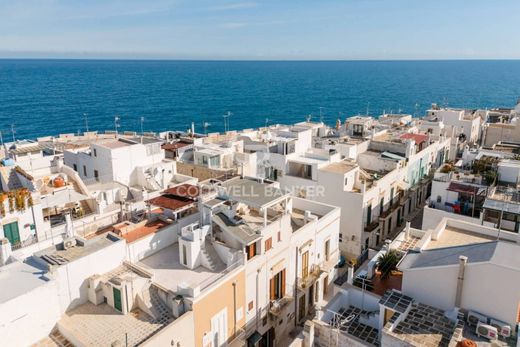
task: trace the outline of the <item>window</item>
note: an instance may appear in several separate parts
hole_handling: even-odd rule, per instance
[[[329,255],[330,249],[330,239],[326,241],[325,244],[324,255],[325,253],[325,261],[329,261],[330,253]]]
[[[98,180],[99,182],[99,174],[98,170],[94,170],[94,176],[97,182]]]
[[[95,157],[97,157],[97,149],[94,148],[93,151]]]
[[[342,233],[339,233],[339,242],[342,242],[343,237]]]
[[[183,264],[187,266],[187,252],[186,245],[183,245]]]
[[[277,300],[283,298],[285,294],[285,269],[283,269],[283,270],[277,273],[270,281],[270,300]]]
[[[390,191],[390,201],[392,201],[394,197],[394,188],[392,187]]]
[[[344,186],[347,186],[348,182],[348,177],[345,177],[344,180]]]
[[[265,250],[266,252],[270,250],[272,247],[272,239],[271,237],[266,240],[265,241]]]
[[[252,243],[254,244],[247,245],[246,248],[247,260],[249,260],[254,257],[257,253],[256,252],[256,243]]]
[[[252,301],[250,301],[248,305],[248,311],[249,311],[253,310],[254,306],[254,302]]]
[[[380,201],[380,205],[379,214],[382,215],[384,211],[384,197],[382,197]],[[369,222],[368,224],[370,224]]]
[[[78,172],[76,171],[78,171],[77,166],[77,164],[73,164],[73,167],[74,171]]]
[[[311,179],[312,177],[312,166],[310,165],[304,165],[304,171],[303,178]]]
[[[309,251],[307,251],[302,254],[302,278],[306,278],[308,276],[309,270]]]
[[[278,231],[277,236],[277,241],[280,242],[281,240],[281,231]]]
[[[83,165],[83,172],[84,176],[87,176],[87,169],[85,165]]]
[[[371,222],[372,205],[373,204],[369,204],[367,207],[366,223],[368,226]]]

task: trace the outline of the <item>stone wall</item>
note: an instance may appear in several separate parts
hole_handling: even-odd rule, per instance
[[[191,163],[177,162],[177,173],[188,176],[195,177],[199,179],[199,181],[203,181],[212,178],[216,178],[221,177],[226,175],[230,177],[237,174],[237,169],[211,169],[203,166],[197,165]]]

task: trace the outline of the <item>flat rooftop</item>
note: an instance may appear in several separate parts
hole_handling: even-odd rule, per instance
[[[410,345],[419,346],[442,346],[447,347],[452,337],[456,327],[456,323],[451,321],[444,316],[444,311],[438,309],[421,303],[413,303],[410,311],[405,318],[391,332],[388,328],[389,324],[385,325],[384,329],[386,333],[400,340],[405,341]]]
[[[471,244],[475,244],[488,242],[496,240],[496,237],[489,236],[475,233],[450,226],[446,226],[446,227],[436,240],[430,240],[424,249],[429,250],[434,249],[451,247],[460,246]]]
[[[248,245],[262,238],[262,236],[259,232],[263,226],[263,218],[262,220],[262,224],[258,223],[255,227],[254,223],[242,223],[238,224],[234,222],[223,213],[221,212],[213,215],[213,221],[221,228],[223,228],[233,236],[244,244]]]
[[[106,304],[95,305],[89,302],[66,313],[58,323],[58,325],[63,327],[85,346],[111,346],[115,341],[119,341],[123,347],[127,341],[129,346],[136,346],[142,343],[174,320],[171,318],[163,318],[156,320],[139,309],[135,309],[131,313],[124,315],[110,306]]]
[[[38,264],[29,258],[27,263],[18,261],[13,262],[3,266],[0,269],[0,288],[5,289],[0,291],[0,303],[3,303],[22,295],[26,294],[36,288],[46,283],[50,280],[45,276],[46,270]]]
[[[113,232],[119,236],[123,238],[129,243],[131,243],[144,237],[148,235],[153,234],[157,232],[167,226],[171,224],[169,223],[158,219],[153,221],[148,221],[143,225],[131,228],[127,231],[125,230],[125,226],[128,226],[127,222],[120,223],[113,226]]]
[[[286,193],[270,184],[257,182],[256,180],[238,178],[234,178],[224,182],[220,185],[226,190],[226,195],[232,200],[244,203],[249,206],[260,208],[274,204],[291,195],[290,193]]]
[[[332,173],[343,174],[344,174],[351,171],[352,170],[357,167],[357,163],[344,160],[343,161],[332,163],[321,168],[320,170]]]
[[[202,290],[224,275],[222,273],[225,269],[225,265],[221,262],[216,261],[216,267],[214,271],[208,269],[202,266],[200,266],[193,270],[189,269],[180,263],[179,248],[178,242],[157,252],[152,255],[141,260],[138,264],[148,271],[154,274],[154,282],[167,289],[177,292],[178,287],[187,287],[194,288],[198,286]]]
[[[462,254],[468,258],[468,263],[488,263],[520,270],[520,258],[517,256],[520,251],[520,246],[513,243],[501,241],[490,241],[488,242],[441,248],[430,249],[417,253],[407,253],[399,264],[399,269],[407,269],[424,268],[442,266],[458,266],[459,262],[459,258]]]
[[[83,257],[109,246],[115,242],[122,241],[116,234],[107,233],[100,236],[86,240],[76,239],[76,244],[69,248],[65,249],[63,243],[49,247],[41,251],[34,253],[34,257],[37,257],[49,265],[63,265],[67,263]]]

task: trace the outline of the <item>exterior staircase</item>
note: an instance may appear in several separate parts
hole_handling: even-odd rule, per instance
[[[155,285],[151,285],[141,293],[140,297],[141,301],[139,307],[143,311],[152,317],[156,321],[163,321],[167,320],[173,316],[171,312],[161,298],[159,294],[159,290]]]
[[[202,265],[212,271],[216,272],[220,270],[225,270],[225,265],[220,258],[217,253],[210,241],[206,239],[204,243],[204,247],[201,250],[202,259],[201,261]]]
[[[50,332],[49,337],[57,346],[62,347],[73,347],[74,345],[70,342],[62,335],[57,327],[56,327]]]

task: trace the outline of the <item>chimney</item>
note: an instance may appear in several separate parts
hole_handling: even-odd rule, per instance
[[[411,224],[408,220],[406,223],[405,232],[405,240],[408,240],[410,237],[410,230]]]
[[[348,271],[347,278],[347,283],[352,284],[353,284],[354,274],[354,268],[353,266],[349,266],[347,270]]]
[[[460,257],[459,255],[459,268],[457,281],[456,294],[455,303],[455,307],[460,308],[461,306],[462,295],[464,278],[465,267],[467,263],[468,258],[465,256],[461,255]]]

